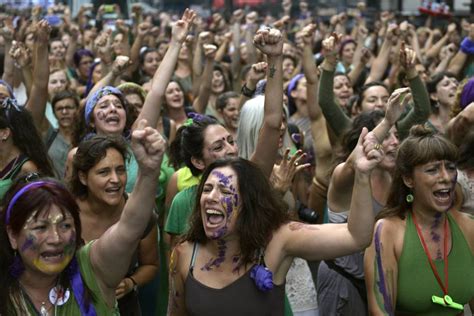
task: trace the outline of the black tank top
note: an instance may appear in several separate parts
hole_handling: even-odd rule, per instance
[[[284,301],[285,289],[284,284],[280,285],[274,285],[273,289],[267,292],[263,292],[258,289],[250,275],[251,269],[234,282],[221,289],[210,288],[196,280],[193,275],[193,269],[198,246],[195,242],[193,249],[192,257],[188,275],[185,282],[185,296],[186,308],[189,315],[222,316],[238,316],[247,315],[263,316],[267,315],[276,316],[284,315]]]

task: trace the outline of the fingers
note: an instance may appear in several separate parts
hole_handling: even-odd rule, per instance
[[[363,144],[363,141],[365,137],[368,133],[368,129],[365,127],[364,126],[359,137],[357,145],[359,146]]]

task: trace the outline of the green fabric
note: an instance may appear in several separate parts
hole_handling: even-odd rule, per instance
[[[457,315],[460,311],[432,303],[431,298],[432,295],[443,297],[443,292],[436,279],[431,269],[430,265],[419,238],[410,212],[408,212],[404,237],[403,249],[398,264],[398,283],[396,311],[402,313],[410,313],[414,315]],[[463,305],[468,303],[474,296],[474,257],[462,232],[451,215],[447,212],[452,241],[452,247],[448,256],[448,269],[449,283],[448,293],[455,302]],[[443,260],[433,260],[439,275],[444,285],[444,264]]]
[[[341,136],[346,130],[350,128],[352,124],[352,120],[346,115],[341,107],[335,102],[333,90],[334,71],[322,70],[320,81],[319,92],[319,103],[323,114],[329,126],[337,137]]]
[[[292,312],[291,308],[287,295],[285,294],[284,311],[284,315],[287,316],[293,316],[293,312]]]
[[[319,91],[319,103],[324,116],[328,124],[335,134],[338,137],[351,127],[352,123],[351,119],[345,114],[341,107],[337,105],[334,99],[333,87],[334,73],[335,72],[323,70],[321,75]],[[418,75],[410,81],[410,86],[413,98],[414,105],[403,119],[397,122],[397,130],[400,141],[408,136],[410,128],[414,125],[424,123],[429,117],[431,110],[429,96],[424,84]]]
[[[133,152],[129,146],[128,149],[129,158],[126,162],[127,181],[126,185],[125,190],[127,193],[131,193],[135,184],[137,175],[139,169],[138,164],[134,155]]]
[[[409,135],[409,131],[412,126],[418,124],[422,124],[426,122],[431,112],[431,106],[430,102],[429,95],[423,82],[419,76],[417,76],[410,81],[410,87],[412,94],[414,105],[407,115],[396,123],[398,135],[400,141],[407,137]]]
[[[156,199],[156,206],[161,217],[164,212],[164,207],[166,195],[166,189],[169,181],[171,177],[175,171],[174,168],[169,165],[169,159],[167,154],[165,154],[161,165],[160,170],[158,193]]]
[[[194,185],[178,193],[174,198],[171,205],[166,223],[164,228],[165,232],[176,235],[180,235],[186,232],[189,227],[189,223],[188,219],[194,208],[194,204],[197,192],[198,185]]]
[[[199,184],[200,178],[199,176],[193,176],[191,170],[187,167],[183,167],[177,170],[177,186],[178,192],[179,192],[189,187]]]
[[[77,251],[76,255],[79,265],[82,278],[85,285],[89,288],[97,315],[106,316],[115,316],[120,315],[116,301],[115,308],[109,308],[103,298],[99,286],[96,281],[96,277],[93,270],[90,260],[90,249],[94,241],[92,241],[87,244]],[[58,306],[55,315],[81,315],[79,307],[74,297],[74,293],[70,289],[70,297],[64,305]],[[30,313],[31,315],[35,315],[36,313],[33,307],[29,305]]]

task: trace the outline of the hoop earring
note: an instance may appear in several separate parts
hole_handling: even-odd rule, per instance
[[[406,202],[408,203],[412,203],[414,199],[414,197],[412,193],[410,193],[406,195]]]

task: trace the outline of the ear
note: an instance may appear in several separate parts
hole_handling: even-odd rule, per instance
[[[12,231],[10,227],[7,226],[7,232],[8,236],[11,246],[14,250],[18,250],[17,239],[15,235]]]
[[[435,92],[431,93],[430,94],[430,98],[435,101],[437,102],[438,100],[437,93],[433,93]]]
[[[10,128],[2,128],[4,129],[0,129],[0,141],[5,141],[11,136],[11,132]]]
[[[296,92],[297,89],[296,88],[292,90],[290,94],[291,96],[291,97],[295,98],[296,96],[297,90]]]
[[[200,170],[204,170],[206,166],[205,165],[204,161],[202,159],[194,158],[196,157],[191,157],[191,162],[194,166],[195,167]]]
[[[410,176],[402,176],[402,179],[404,183],[408,188],[412,189],[413,187],[413,182],[414,182],[412,177]]]
[[[78,173],[79,181],[85,186],[87,186],[87,174],[84,172],[83,171],[79,171]]]

